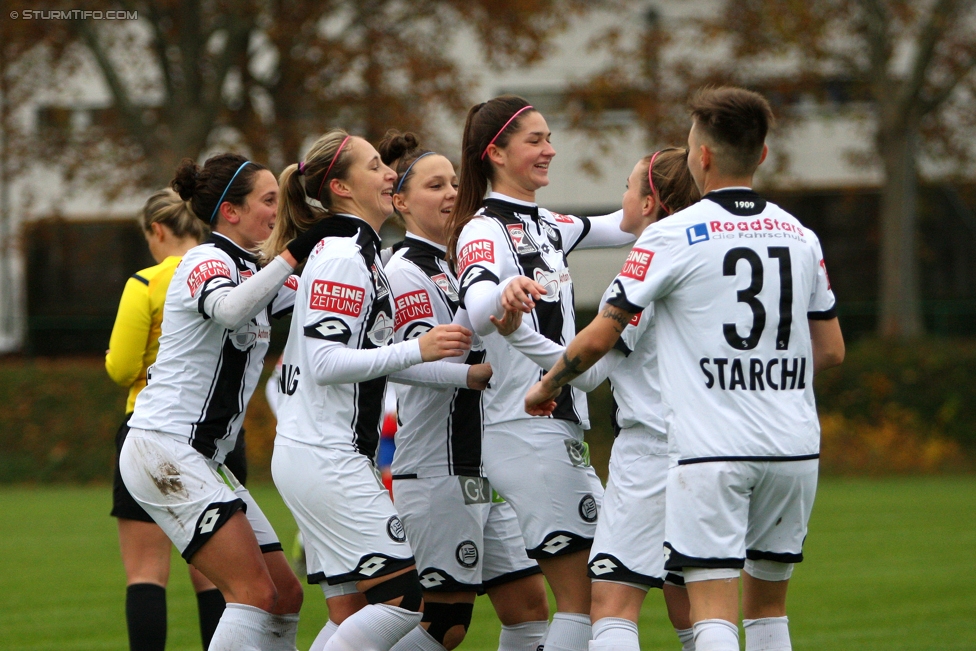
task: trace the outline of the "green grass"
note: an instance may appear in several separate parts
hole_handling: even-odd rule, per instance
[[[976,547],[976,478],[970,477],[823,480],[806,547],[806,561],[795,571],[789,602],[792,634],[796,650],[939,651],[976,649],[976,565],[973,554]],[[107,514],[111,504],[109,487],[7,487],[0,489],[3,528],[0,534],[0,648],[5,651],[125,649],[124,578],[118,554],[114,522]],[[168,650],[194,651],[200,648],[193,595],[182,561],[175,554],[168,598],[170,617]],[[650,592],[640,623],[643,649],[678,649],[658,591]],[[469,636],[461,650],[495,650],[499,626],[486,599],[480,598]],[[296,528],[272,486],[257,486],[254,493],[288,547]],[[306,650],[327,615],[320,589],[308,587],[298,646]]]

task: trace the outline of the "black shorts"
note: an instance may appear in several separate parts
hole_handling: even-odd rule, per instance
[[[146,522],[153,522],[152,518],[132,497],[124,484],[119,471],[119,455],[129,430],[128,421],[131,414],[127,414],[116,435],[116,446],[115,465],[113,483],[113,505],[110,516]],[[247,474],[245,432],[243,428],[239,432],[236,445],[233,451],[227,455],[224,463],[242,484],[246,484]]]

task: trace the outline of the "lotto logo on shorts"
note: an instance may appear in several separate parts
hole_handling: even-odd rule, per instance
[[[230,278],[230,269],[224,262],[217,260],[208,260],[198,265],[190,274],[187,280],[187,284],[192,297],[195,296],[204,283],[209,280],[216,277],[223,277]]]
[[[493,249],[493,241],[486,239],[481,239],[470,242],[461,249],[458,260],[459,272],[463,272],[468,267],[473,264],[480,262],[494,263],[495,259]]]
[[[479,558],[478,548],[472,540],[467,540],[460,543],[456,550],[456,559],[459,564],[466,568],[472,568],[477,565]]]
[[[356,317],[360,316],[366,292],[363,288],[321,280],[314,280],[311,289],[309,309],[325,311]]]
[[[407,323],[420,319],[434,317],[433,311],[429,296],[426,290],[418,290],[401,295],[395,299],[395,305],[396,309],[395,316],[395,329],[398,330]]]
[[[590,464],[590,456],[587,443],[568,438],[564,443],[566,447],[568,456],[573,466],[580,467],[588,467]]]
[[[693,245],[702,242],[710,240],[708,229],[708,227],[705,223],[701,223],[688,227],[686,230],[689,245]]]
[[[650,263],[654,255],[654,252],[646,250],[634,248],[629,254],[624,264],[620,275],[640,281],[644,280]]]

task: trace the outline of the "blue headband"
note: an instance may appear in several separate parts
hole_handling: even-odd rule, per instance
[[[213,225],[219,209],[229,189],[238,175],[244,167],[252,161],[244,161],[231,178],[217,203],[210,219],[210,224]]]
[[[429,151],[422,154],[415,159],[408,167],[404,173],[401,177],[396,189],[395,194],[399,194],[403,184],[404,183],[412,168],[418,161],[427,156],[435,153],[436,152]]]

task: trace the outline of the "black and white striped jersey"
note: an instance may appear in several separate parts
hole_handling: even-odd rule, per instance
[[[382,267],[379,255],[380,238],[369,224],[354,216],[336,215],[328,218],[333,233],[318,243],[309,258],[302,275],[292,323],[282,363],[278,400],[278,436],[306,445],[334,448],[349,448],[374,460],[379,439],[388,374],[420,362],[419,343],[415,341],[391,347],[394,331],[394,311],[390,286]],[[357,367],[354,381],[342,380],[351,364]]]
[[[158,431],[187,439],[190,445],[206,457],[222,462],[227,453],[234,449],[247,404],[258,382],[270,340],[270,318],[289,314],[294,304],[299,279],[291,275],[273,299],[245,324],[231,331],[212,319],[216,300],[259,271],[256,256],[215,232],[207,242],[190,250],[181,261],[168,288],[156,361],[147,371],[147,387],[139,394],[129,425],[133,428]]]
[[[513,277],[521,275],[535,280],[547,289],[547,293],[522,321],[553,342],[566,346],[576,334],[573,285],[567,263],[567,255],[578,247],[619,246],[633,240],[633,236],[619,230],[620,213],[595,219],[555,214],[534,204],[520,201],[493,192],[485,201],[483,209],[463,229],[457,244],[461,303],[475,316],[473,305],[467,305],[474,293],[469,291],[474,285],[486,283],[496,286]],[[523,401],[527,390],[545,374],[534,362],[520,354],[495,332],[489,332],[485,337],[487,357],[492,366],[495,380],[483,396],[486,424],[533,418],[524,412]],[[557,407],[551,416],[589,428],[589,423],[585,392],[567,385],[557,398]],[[480,332],[486,331],[474,323]]]
[[[481,476],[482,417],[481,392],[463,388],[436,388],[402,385],[397,387],[397,412],[399,425],[396,435],[396,450],[392,465],[393,477],[434,477],[450,475]],[[413,339],[427,332],[435,326],[452,323],[459,306],[456,279],[445,260],[446,248],[408,232],[402,244],[385,268],[395,299],[395,340],[400,341]],[[485,353],[477,338],[466,358],[467,365],[484,362]]]

